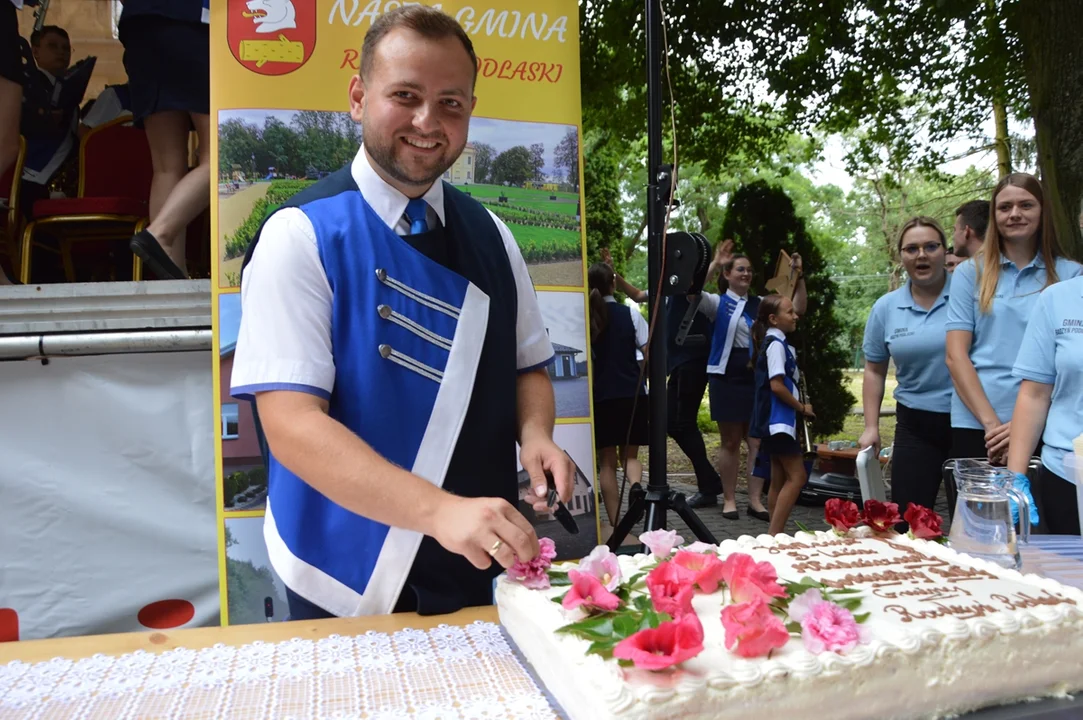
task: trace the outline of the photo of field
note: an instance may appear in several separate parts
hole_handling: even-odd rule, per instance
[[[506,121],[474,117],[471,122],[467,146],[442,179],[478,200],[508,226],[517,242],[536,286],[583,287],[582,218],[578,161],[579,143],[576,126]],[[350,163],[362,141],[360,128],[347,113],[249,109],[220,111],[218,119],[218,275],[220,288],[238,287],[245,251],[265,218],[289,198],[322,177]]]

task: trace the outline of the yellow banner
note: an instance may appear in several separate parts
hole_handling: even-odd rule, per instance
[[[361,131],[348,114],[348,84],[359,71],[361,42],[375,19],[403,4],[395,0],[214,0],[211,9],[211,98],[213,123],[212,160],[218,187],[211,200],[213,269],[216,405],[221,424],[216,450],[220,511],[220,570],[223,624],[262,622],[288,618],[285,588],[270,563],[262,534],[267,476],[251,406],[230,396],[230,378],[241,315],[239,283],[244,254],[264,219],[290,196],[351,162],[361,142]],[[511,230],[528,265],[556,357],[549,370],[558,407],[554,440],[572,456],[581,471],[569,509],[581,531],[569,535],[552,516],[534,516],[525,497],[532,491],[525,473],[519,473],[520,509],[534,523],[539,535],[554,538],[561,558],[581,558],[597,544],[599,495],[596,481],[590,387],[582,176],[578,5],[576,0],[510,0],[499,4],[445,3],[440,7],[458,20],[473,43],[478,60],[477,98],[465,150],[443,177],[493,211]]]

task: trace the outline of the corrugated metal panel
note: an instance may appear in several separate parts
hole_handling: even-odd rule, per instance
[[[64,333],[85,333],[141,330],[192,329],[207,329],[211,327],[211,297],[209,280],[174,280],[162,281],[61,284],[0,287],[0,337]]]

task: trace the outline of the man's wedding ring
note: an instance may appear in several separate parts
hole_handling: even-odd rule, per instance
[[[503,540],[497,539],[492,546],[488,551],[488,554],[495,557],[495,555],[499,550],[503,543]]]

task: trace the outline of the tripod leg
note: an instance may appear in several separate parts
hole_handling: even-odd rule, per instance
[[[696,514],[693,509],[689,507],[682,493],[671,491],[669,495],[669,503],[671,507],[688,526],[696,536],[698,540],[711,544],[718,544],[718,542],[702,521]]]
[[[645,494],[641,493],[637,493],[633,498],[630,492],[629,499],[630,503],[627,511],[617,524],[607,544],[611,551],[616,551],[621,545],[628,534],[632,529],[640,520],[643,514],[645,507]]]

